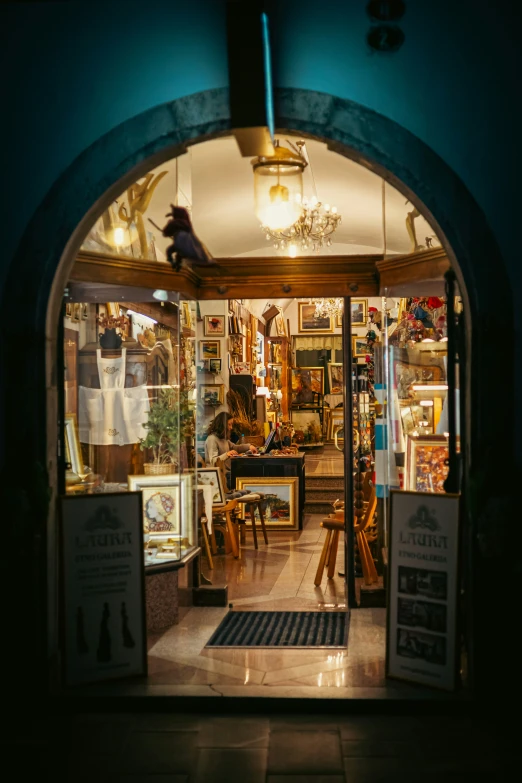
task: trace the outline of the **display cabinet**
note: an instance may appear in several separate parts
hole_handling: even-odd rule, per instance
[[[145,567],[166,569],[184,564],[198,552],[195,497],[197,492],[195,469],[196,393],[195,342],[196,307],[194,301],[179,301],[173,291],[162,307],[155,301],[152,290],[112,287],[113,303],[99,304],[101,296],[94,283],[80,292],[95,301],[73,303],[65,308],[66,396],[64,439],[65,490],[69,494],[109,493],[135,491],[142,492]],[[108,288],[105,284],[101,290],[106,296]]]

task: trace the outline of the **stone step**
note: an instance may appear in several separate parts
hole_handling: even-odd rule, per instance
[[[305,481],[305,487],[344,487],[344,476],[306,476]]]
[[[305,490],[305,498],[306,502],[311,501],[327,501],[329,500],[334,501],[338,498],[342,500],[344,499],[344,488],[319,488],[309,489],[308,486]]]
[[[326,515],[332,513],[333,509],[332,504],[324,501],[305,501],[304,508],[304,514],[319,514]]]

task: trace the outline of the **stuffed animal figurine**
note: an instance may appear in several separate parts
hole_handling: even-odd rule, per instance
[[[185,208],[171,205],[171,211],[166,216],[172,218],[162,230],[149,218],[150,222],[162,232],[163,236],[174,239],[173,243],[167,247],[166,252],[167,259],[172,265],[176,272],[180,271],[183,259],[194,265],[206,266],[216,264],[214,260],[207,249],[195,234],[192,225],[188,212]]]

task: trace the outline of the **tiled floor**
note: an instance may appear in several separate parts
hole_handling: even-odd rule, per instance
[[[29,781],[46,778],[63,783],[206,783],[364,783],[417,783],[492,782],[515,778],[518,761],[514,737],[515,723],[504,726],[495,714],[487,713],[477,705],[470,711],[437,714],[348,714],[340,716],[326,714],[308,715],[247,715],[236,716],[170,713],[122,714],[66,714],[42,717],[29,710],[23,729],[2,734],[5,767],[10,758],[16,765],[16,779]]]
[[[89,696],[138,696],[152,694],[165,698],[133,700],[117,697],[117,712],[84,714],[111,700],[65,699],[52,716],[28,710],[21,721],[10,719],[2,738],[5,759],[16,759],[19,779],[36,780],[45,775],[53,780],[74,783],[235,783],[440,783],[500,781],[516,766],[517,740],[511,736],[519,725],[491,707],[406,684],[387,682],[384,676],[385,609],[352,609],[348,649],[331,654],[312,650],[293,651],[205,649],[205,644],[227,609],[191,608],[176,627],[149,640],[149,679],[134,685],[128,682],[89,689]],[[322,540],[317,518],[308,517],[301,533],[270,534],[269,547],[244,547],[241,562],[229,556],[217,560],[213,583],[227,582],[234,609],[325,607],[333,611],[344,608],[344,582],[337,576],[317,590],[312,584]],[[221,698],[222,696],[306,697],[306,702],[257,700],[257,714],[244,712],[245,701]],[[180,695],[213,697],[200,702],[195,698],[180,703]],[[335,698],[327,704],[318,697]]]

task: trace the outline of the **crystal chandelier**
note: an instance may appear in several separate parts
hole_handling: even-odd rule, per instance
[[[321,204],[314,195],[309,202],[305,197],[302,201],[302,211],[299,219],[287,229],[275,231],[266,226],[260,227],[265,233],[267,241],[273,240],[274,248],[285,250],[288,246],[291,258],[296,256],[298,247],[304,250],[310,249],[314,251],[326,246],[331,246],[331,236],[341,221],[341,215],[337,212],[337,208],[328,204]]]
[[[309,304],[315,304],[314,318],[319,318],[328,317],[335,318],[339,315],[342,316],[344,308],[344,303],[342,298],[321,298],[313,298],[309,300]]]

